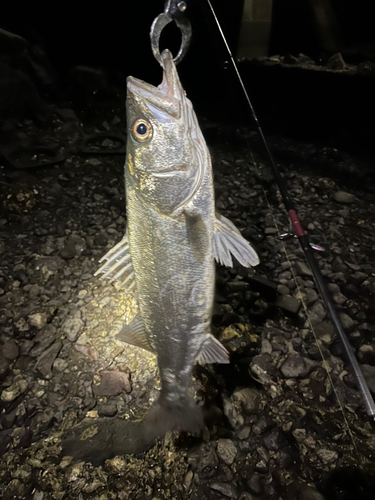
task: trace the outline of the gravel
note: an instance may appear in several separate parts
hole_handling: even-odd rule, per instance
[[[321,500],[334,480],[340,485],[347,469],[359,472],[351,488],[367,488],[364,478],[373,467],[375,425],[366,416],[349,367],[296,239],[279,242],[273,220],[283,234],[288,228],[284,207],[269,170],[260,157],[256,166],[246,144],[251,131],[238,128],[234,147],[230,139],[234,127],[202,122],[213,153],[217,205],[256,246],[262,263],[255,269],[218,267],[213,332],[231,353],[230,365],[196,367],[191,391],[207,417],[207,427],[201,436],[170,434],[155,443],[146,442],[141,422],[161,389],[154,355],[123,343],[118,336],[123,324],[136,314],[135,300],[93,277],[99,258],[121,239],[126,225],[122,155],[79,155],[76,146],[80,134],[100,131],[123,132],[123,122],[113,119],[122,113],[111,104],[115,116],[103,115],[98,123],[80,126],[75,114],[66,103],[42,131],[31,120],[10,124],[10,132],[50,143],[56,136],[70,152],[65,161],[52,166],[16,171],[8,166],[0,171],[2,213],[0,223],[1,266],[0,271],[0,400],[0,496],[6,500],[11,498],[56,499],[182,499],[205,500],[231,498],[242,500],[298,499]],[[371,390],[375,394],[374,291],[375,210],[373,196],[362,186],[324,177],[294,157],[320,158],[333,150],[317,145],[303,146],[275,138],[275,147],[292,157],[283,174],[311,240],[327,250],[315,253]],[[349,170],[357,160],[337,150],[343,170]],[[75,69],[76,73],[98,82],[101,70]],[[306,319],[302,302],[307,304],[310,321]],[[263,187],[267,192],[270,208],[264,198]]]

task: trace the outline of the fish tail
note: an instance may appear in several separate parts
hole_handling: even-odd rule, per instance
[[[196,434],[200,432],[204,426],[203,414],[201,409],[187,392],[179,393],[173,393],[172,398],[170,394],[164,395],[163,390],[158,399],[154,404],[147,415],[145,421],[147,434],[150,439],[163,436],[166,432],[175,430],[188,431]]]

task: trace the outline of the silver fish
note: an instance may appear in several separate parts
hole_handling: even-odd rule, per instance
[[[157,88],[133,77],[127,79],[127,111],[128,137],[125,170],[126,203],[128,224],[124,239],[103,257],[104,264],[97,272],[101,277],[121,282],[121,287],[138,298],[139,312],[131,323],[123,328],[120,337],[130,343],[152,351],[157,355],[161,382],[161,393],[146,419],[157,435],[173,429],[196,431],[203,426],[202,412],[189,394],[191,372],[195,363],[229,363],[229,355],[225,348],[211,333],[210,326],[214,299],[215,261],[232,267],[232,255],[244,266],[258,265],[258,255],[229,220],[215,212],[213,177],[210,156],[191,103],[181,85],[171,53],[167,50],[162,53],[163,82]]]

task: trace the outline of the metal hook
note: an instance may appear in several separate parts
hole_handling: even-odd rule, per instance
[[[165,5],[164,12],[157,16],[153,21],[150,32],[151,48],[155,58],[160,64],[162,63],[159,45],[160,36],[162,31],[170,22],[174,21],[181,32],[182,39],[181,46],[177,55],[173,60],[177,64],[182,60],[188,50],[192,33],[191,25],[188,19],[183,16],[187,7],[185,1],[175,0],[166,0]]]

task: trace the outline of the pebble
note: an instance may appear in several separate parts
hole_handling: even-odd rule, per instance
[[[300,302],[289,295],[281,295],[277,300],[275,305],[281,309],[286,313],[289,313],[293,315],[297,314],[301,304]]]
[[[255,500],[253,496],[250,493],[246,492],[242,492],[240,496],[239,495],[238,500]]]
[[[53,363],[53,369],[57,371],[58,372],[62,372],[68,367],[68,363],[65,359],[57,358]]]
[[[76,253],[75,240],[71,239],[67,240],[63,248],[61,249],[60,254],[61,257],[66,260],[73,259],[76,255]]]
[[[237,449],[233,442],[229,439],[220,439],[218,440],[217,451],[218,457],[225,463],[228,465],[232,464],[237,454]]]
[[[288,287],[284,285],[280,284],[277,288],[277,292],[281,295],[289,295],[290,293],[290,291]]]
[[[262,491],[262,487],[260,481],[260,475],[258,474],[253,474],[247,482],[247,485],[251,492],[257,495],[261,493]]]
[[[2,356],[6,359],[10,361],[14,361],[19,355],[19,349],[16,343],[13,339],[6,341],[0,350]]]
[[[245,440],[249,437],[251,430],[252,429],[248,426],[245,426],[238,432],[237,437],[241,440]]]
[[[310,320],[313,324],[320,323],[324,320],[327,314],[327,313],[324,306],[323,305],[320,301],[317,301],[313,306],[312,305],[308,311],[308,312]]]
[[[1,377],[5,376],[10,366],[11,362],[2,356],[0,352],[0,377]]]
[[[280,368],[281,372],[285,378],[302,378],[306,376],[310,371],[310,366],[307,365],[305,359],[297,353],[292,352],[288,355],[286,359],[282,364]]]
[[[29,323],[39,329],[42,329],[47,323],[48,319],[46,313],[36,313],[28,316]]]
[[[314,326],[314,331],[317,337],[321,340],[327,345],[331,344],[336,336],[336,331],[334,327],[334,326],[329,323],[325,322],[321,322]]]
[[[337,452],[333,450],[325,449],[324,448],[317,451],[317,454],[321,461],[325,464],[329,464],[336,461],[338,458],[338,452]]]
[[[34,345],[30,351],[30,357],[38,357],[55,341],[57,329],[51,324],[47,324],[44,328],[41,329],[33,339]]]
[[[26,380],[20,379],[12,384],[12,385],[3,391],[2,390],[1,396],[1,400],[6,403],[8,403],[14,401],[15,399],[26,391],[28,387],[28,384]]]
[[[375,366],[373,366],[366,364],[361,364],[360,366],[361,370],[370,390],[374,395],[375,393]]]
[[[298,261],[296,265],[296,270],[298,274],[302,276],[311,277],[313,276],[312,272],[310,268],[305,262],[301,261]]]
[[[299,488],[299,494],[298,498],[301,500],[325,500],[324,498],[317,490],[307,486],[303,486]]]
[[[62,341],[57,341],[41,354],[36,364],[36,368],[39,372],[43,378],[48,379],[52,377],[52,366],[56,358],[62,347]]]
[[[84,323],[81,319],[77,318],[69,318],[63,323],[62,327],[62,331],[71,342],[75,342],[79,336],[82,332],[84,327]]]
[[[112,403],[114,404],[107,404],[99,405],[98,410],[98,412],[99,416],[104,417],[111,417],[115,416],[117,412],[117,408],[116,404]]]
[[[121,394],[124,392],[131,393],[131,386],[129,378],[129,374],[118,370],[109,370],[100,372],[101,380],[99,385],[93,387],[94,394],[97,396],[115,396]]]
[[[242,389],[238,389],[234,391],[231,397],[233,404],[238,411],[247,414],[257,413],[262,408],[261,398],[259,393],[257,389],[253,388],[244,388]]]
[[[238,495],[237,491],[236,490],[232,485],[225,483],[212,483],[209,485],[211,489],[218,491],[227,497],[234,499],[237,499]]]
[[[349,330],[355,325],[355,323],[351,317],[348,314],[341,312],[340,311],[339,316],[340,320],[344,329]]]
[[[341,203],[348,204],[353,203],[356,201],[356,197],[353,195],[349,193],[342,191],[336,191],[338,192],[334,193],[332,197],[336,202]]]

